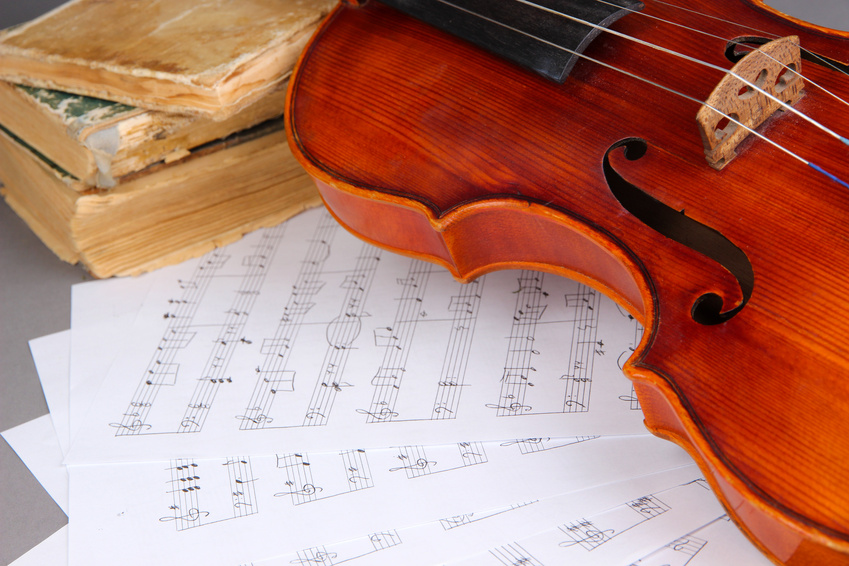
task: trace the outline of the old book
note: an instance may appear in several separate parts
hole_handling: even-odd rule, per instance
[[[0,33],[0,80],[121,102],[128,105],[176,113],[201,114],[220,120],[232,115],[266,95],[287,77],[311,33],[336,2],[331,0],[136,0],[129,2],[115,0],[72,0],[39,18]]]
[[[315,186],[288,150],[282,119],[276,119],[197,149],[177,162],[157,164],[143,171],[120,178],[112,189],[93,189],[46,160],[30,147],[6,131],[0,131],[0,189],[7,202],[42,240],[51,249],[63,260],[73,263],[79,262],[96,277],[137,274],[193,257],[237,239],[251,230],[274,225],[307,208],[321,204]]]
[[[285,103],[286,81],[250,106],[222,121],[215,121],[209,118],[146,110],[110,101],[41,88],[22,86],[0,81],[0,124],[68,173],[83,182],[81,186],[113,187],[116,179],[160,161],[170,162],[185,156],[194,148],[282,115]]]

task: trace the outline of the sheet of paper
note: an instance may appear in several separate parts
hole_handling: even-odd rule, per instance
[[[552,496],[544,499],[520,501],[513,504],[482,510],[471,510],[425,524],[364,534],[346,541],[331,541],[265,560],[254,562],[254,566],[281,566],[295,564],[339,563],[374,566],[403,564],[407,566],[428,566],[434,564],[444,564],[478,554],[511,540],[522,539],[548,529],[555,523],[617,507],[624,502],[636,501],[643,496],[693,481],[699,477],[698,469],[692,465],[571,493]]]
[[[695,465],[589,489],[584,491],[449,517],[433,523],[366,534],[350,540],[320,545],[259,562],[253,566],[281,566],[295,564],[341,564],[379,566],[387,565],[426,566],[431,564],[524,565],[597,564],[671,566],[766,566],[770,564],[727,519],[717,501],[707,492]],[[644,557],[633,562],[632,556]]]
[[[70,564],[110,564],[120,559],[123,564],[149,564],[164,552],[173,560],[197,560],[205,564],[266,557],[329,540],[346,540],[363,532],[419,524],[448,515],[564,493],[684,465],[692,462],[681,449],[652,436],[585,439],[551,439],[497,443],[470,442],[443,446],[406,446],[390,449],[347,450],[329,453],[289,452],[270,457],[240,456],[210,460],[185,458],[162,462],[70,467],[72,505],[75,511],[71,525],[71,556],[82,558]],[[270,539],[263,524],[289,525]],[[84,549],[99,546],[98,559],[85,554]],[[145,541],[157,540],[155,547]]]
[[[167,267],[158,271],[131,278],[118,278],[80,283],[72,287],[70,367],[62,379],[69,391],[68,427],[70,439],[76,435],[114,360],[121,352],[134,322],[152,285],[158,278],[167,277],[173,267]],[[68,384],[68,371],[71,377]]]
[[[70,446],[69,409],[70,397],[68,382],[68,374],[70,366],[71,331],[67,330],[38,338],[29,341],[29,347],[49,410],[49,415],[57,434],[57,440],[63,455],[67,454]],[[51,383],[50,380],[59,380]]]
[[[689,532],[669,537],[669,542],[633,562],[632,566],[712,566],[717,565],[740,566],[769,566],[773,563],[764,556],[748,541],[725,513]]]
[[[320,531],[308,529],[292,539],[300,543],[326,536],[337,539],[353,536],[366,525],[405,527],[456,510],[489,507],[498,502],[541,497],[689,463],[683,452],[670,444],[646,435],[621,438],[526,439],[492,444],[468,443],[452,446],[405,446],[390,450],[351,451],[327,454],[291,453],[268,458],[247,457],[210,461],[185,459],[178,462],[74,467],[78,511],[72,521],[74,555],[91,564],[90,548],[101,547],[105,532],[116,551],[134,546],[150,523],[161,528],[149,534],[158,544],[146,546],[159,552],[174,541],[173,557],[201,558],[211,564],[231,552],[234,563],[299,547],[293,543],[287,548],[279,538],[269,539],[257,521],[323,525]],[[67,365],[38,363],[47,396],[52,388],[67,390]],[[231,539],[204,527],[220,522],[231,533],[234,519],[250,519],[238,524],[239,540],[252,550],[246,555],[229,543]],[[53,338],[54,347],[67,346],[67,332]],[[121,317],[117,317],[109,334],[120,337]],[[137,549],[138,564],[157,559]],[[109,552],[103,549],[99,553],[108,562]],[[51,350],[34,348],[48,356]],[[268,489],[281,489],[269,496]]]
[[[30,471],[64,512],[68,514],[69,503],[68,476],[66,469],[62,464],[63,456],[56,432],[49,414],[43,416],[3,432],[2,435]]]
[[[3,432],[2,435],[26,466],[66,515],[69,510],[69,487],[67,469],[62,463],[63,457],[56,428],[50,415],[45,415]],[[13,562],[11,566],[42,566],[46,564],[61,566],[68,563],[68,525],[64,525],[52,535]],[[59,389],[67,391],[67,355],[61,356],[58,362],[49,348],[35,348],[33,352],[37,370],[46,374],[65,372],[64,384],[53,375],[51,384],[60,383]],[[48,344],[52,341],[54,346],[68,346],[68,332],[51,335],[53,340],[44,340],[41,344]],[[41,352],[47,359],[36,359],[35,352]],[[55,401],[57,394],[52,394]],[[65,362],[64,368],[60,360]],[[46,389],[45,396],[49,398]]]
[[[65,525],[39,544],[10,564],[10,566],[42,566],[46,565],[57,566],[62,566],[68,564],[68,526]]]
[[[602,511],[574,516],[558,521],[548,529],[526,538],[506,540],[501,544],[484,552],[465,559],[449,562],[458,565],[495,566],[520,563],[535,566],[558,564],[580,564],[588,566],[629,565],[647,553],[669,542],[670,533],[685,534],[722,515],[723,511],[703,479],[694,479],[689,482],[646,494]]]
[[[469,285],[458,284],[441,268],[389,254],[358,241],[338,227],[325,212],[314,209],[274,229],[255,232],[239,242],[157,276],[118,363],[113,365],[69,454],[71,464],[213,456],[229,453],[272,454],[282,445],[325,451],[410,444],[447,444],[473,438],[488,440],[552,436],[644,434],[641,414],[634,405],[631,385],[617,369],[639,338],[638,325],[610,301],[583,286],[558,277],[520,271],[492,273]]]

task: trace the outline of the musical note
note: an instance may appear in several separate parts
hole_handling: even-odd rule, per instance
[[[404,471],[408,479],[412,479],[430,474],[447,472],[488,462],[483,444],[479,442],[461,442],[454,445],[431,446],[427,447],[419,445],[399,447],[395,459],[400,461],[401,465],[390,467],[389,472]]]
[[[297,552],[297,557],[289,563],[293,564],[339,564],[367,557],[372,554],[402,544],[402,541],[396,530],[375,533],[362,537],[339,543],[314,547]]]
[[[291,496],[293,505],[299,505],[321,499],[325,499],[374,487],[373,480],[366,451],[361,449],[343,451],[336,453],[323,453],[310,456],[303,453],[292,453],[277,457],[277,467],[286,472],[285,490],[275,493],[275,497]]]
[[[533,557],[528,550],[524,549],[519,543],[513,543],[489,551],[489,553],[503,565],[508,566],[544,566],[542,562]]]
[[[227,457],[217,465],[215,460],[204,460],[182,459],[172,460],[169,469],[170,475],[168,492],[171,496],[170,515],[159,518],[161,522],[175,522],[177,531],[204,526],[218,522],[252,515],[258,512],[255,484],[257,478],[253,477],[250,458],[244,457]]]

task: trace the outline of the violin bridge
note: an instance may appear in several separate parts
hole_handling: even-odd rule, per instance
[[[801,76],[801,56],[798,36],[789,36],[766,43],[740,60],[718,84],[696,115],[707,161],[715,169],[721,169],[736,156],[735,149],[748,135],[776,111],[796,103],[803,95],[804,82]]]

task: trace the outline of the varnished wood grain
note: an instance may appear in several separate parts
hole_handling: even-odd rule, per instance
[[[581,61],[563,85],[552,83],[371,1],[360,6],[346,2],[332,14],[303,55],[288,95],[290,145],[316,180],[330,210],[349,229],[374,243],[442,264],[463,280],[504,266],[541,269],[586,281],[623,304],[647,326],[644,340],[624,370],[635,382],[649,429],[684,446],[698,462],[735,521],[773,561],[790,565],[849,564],[849,228],[849,190],[750,135],[737,149],[738,156],[720,172],[707,165],[695,117],[700,104],[597,64]],[[647,141],[647,155],[633,162],[613,150],[610,163],[623,177],[682,214],[719,232],[745,253],[754,271],[754,291],[741,312],[723,324],[704,326],[691,318],[692,304],[708,291],[722,296],[727,309],[744,300],[736,280],[720,264],[647,228],[613,197],[602,171],[602,157],[612,144],[633,136]],[[714,20],[648,0],[644,12],[728,39],[740,35],[799,35],[803,47],[845,62],[849,57],[849,36],[789,20],[757,3],[741,0],[689,1],[686,8],[715,15]],[[592,57],[704,101],[724,74],[603,33],[586,51]],[[758,131],[848,181],[848,148],[790,112],[778,112]],[[695,34],[660,20],[632,14],[616,23],[615,29],[728,69],[733,65],[724,56],[726,40]],[[810,86],[795,108],[845,134],[849,131],[847,105]],[[849,77],[806,62],[806,81],[821,84],[840,96],[849,97]]]

